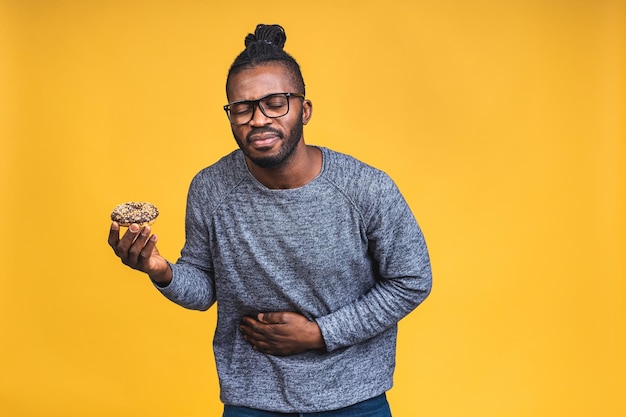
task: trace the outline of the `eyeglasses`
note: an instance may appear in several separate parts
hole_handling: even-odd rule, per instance
[[[235,125],[243,125],[248,123],[253,119],[255,110],[257,106],[266,117],[271,118],[278,118],[284,116],[289,112],[290,104],[290,97],[295,97],[304,98],[304,94],[290,93],[273,93],[256,100],[243,100],[230,103],[223,107],[231,123]]]

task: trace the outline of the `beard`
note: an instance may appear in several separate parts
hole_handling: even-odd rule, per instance
[[[236,142],[246,157],[256,165],[262,168],[271,168],[276,167],[284,163],[290,159],[298,145],[303,135],[303,129],[302,114],[300,114],[296,120],[296,122],[289,131],[286,137],[280,131],[268,126],[252,129],[245,138],[245,143],[234,134]],[[244,144],[249,142],[249,139],[252,135],[266,132],[270,132],[275,134],[282,140],[282,144],[276,153],[270,155],[260,156],[251,155],[251,151]]]

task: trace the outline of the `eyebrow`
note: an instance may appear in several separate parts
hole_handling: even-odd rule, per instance
[[[289,91],[278,91],[280,92],[275,92],[269,93],[256,99],[246,99],[234,101],[227,103],[227,106],[234,105],[232,104],[249,103],[256,102],[273,95],[281,95],[288,94],[293,97],[300,97],[304,98],[305,96],[304,94],[288,92]]]

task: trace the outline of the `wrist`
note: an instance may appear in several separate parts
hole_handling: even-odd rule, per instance
[[[311,349],[326,349],[326,347],[321,330],[318,324],[314,321],[310,321],[309,323],[310,343]]]
[[[171,282],[173,278],[173,273],[169,264],[170,263],[165,262],[165,268],[159,271],[152,272],[148,274],[150,279],[159,287],[164,287],[168,286]]]

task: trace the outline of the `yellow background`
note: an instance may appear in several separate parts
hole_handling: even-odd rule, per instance
[[[1,236],[0,249],[0,416],[221,416],[211,343],[216,311],[201,313],[184,310],[161,297],[144,276],[121,266],[106,243],[110,211],[118,202],[147,199],[158,205],[162,213],[155,227],[163,254],[175,261],[182,246],[186,190],[192,175],[235,147],[222,107],[226,70],[257,23],[281,23],[288,34],[286,49],[300,61],[314,109],[313,120],[304,130],[307,142],[347,152],[388,172],[400,186],[426,234],[432,258],[435,285],[430,299],[401,323],[395,386],[388,394],[396,417],[431,416],[626,416],[626,243],[625,224],[626,8],[623,0],[496,0],[256,2],[76,0],[70,1],[1,0],[0,5]]]

